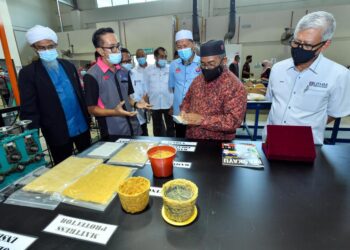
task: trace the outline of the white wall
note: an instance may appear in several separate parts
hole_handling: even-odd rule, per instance
[[[16,42],[12,45],[17,45],[19,56],[20,54],[20,61],[16,62],[16,66],[19,65],[25,65],[29,63],[35,54],[31,48],[27,45],[25,38],[25,34],[27,30],[37,24],[49,27],[57,31],[58,26],[57,11],[56,6],[54,0],[1,0],[2,2],[6,2],[8,7],[8,11],[11,18],[12,28]],[[3,8],[1,8],[1,12],[3,15]]]
[[[83,28],[88,27],[92,24],[103,22],[116,21],[150,17],[171,15],[175,13],[183,13],[192,14],[192,1],[186,0],[164,0],[162,1],[150,2],[146,3],[126,5],[111,7],[108,8],[90,9],[81,12],[81,17]],[[70,13],[63,13],[62,16],[63,21],[63,25],[68,27],[72,25]]]
[[[162,16],[158,17],[155,17],[139,19],[110,22],[96,23],[97,28],[106,27],[112,27],[114,30],[118,40],[121,42],[122,46],[127,47],[133,55],[138,48],[150,48],[154,50],[158,47],[164,47],[168,52],[170,60],[172,57],[174,36],[173,38],[174,30],[174,25],[175,21],[173,16]],[[91,41],[92,34],[94,33],[95,29],[86,29],[84,30],[79,30],[64,32],[59,32],[58,35],[60,42],[58,46],[60,50],[71,50],[69,43],[74,46],[74,53],[71,59],[94,60],[94,53],[95,49]],[[69,35],[69,41],[68,43],[67,35]]]
[[[279,60],[289,57],[289,48],[280,44],[279,40],[284,28],[289,26],[291,10],[294,10],[294,25],[306,10],[312,11],[321,9],[332,12],[336,17],[338,25],[333,44],[325,53],[330,58],[342,64],[350,64],[349,50],[350,46],[350,36],[348,27],[350,8],[349,0],[267,0],[236,0],[237,18],[240,17],[241,25],[236,30],[236,35],[231,42],[235,43],[239,42],[243,45],[242,50],[243,54],[242,59],[250,53],[254,56],[253,63],[258,63],[264,59],[276,58]],[[127,23],[131,24],[135,22],[139,27],[136,33],[126,34],[130,38],[127,42],[129,49],[133,50],[135,46],[139,48],[140,37],[147,42],[147,47],[151,47],[153,41],[154,47],[161,45],[167,48],[172,48],[172,38],[173,34],[167,33],[167,35],[159,38],[152,37],[149,28],[142,29],[142,20],[146,20],[150,17],[164,17],[175,16],[178,21],[178,29],[185,28],[192,29],[192,0],[164,0],[140,4],[133,4],[108,8],[96,9],[95,0],[78,0],[78,5],[81,10],[79,14],[80,20],[80,27],[84,29],[90,29],[92,34],[92,30],[100,26],[95,24],[101,23],[106,24],[110,23],[117,24],[119,31],[120,24]],[[26,58],[23,54],[30,50],[24,46],[24,33],[27,28],[39,23],[46,25],[58,30],[58,20],[55,0],[8,0],[11,17],[13,21],[15,33],[20,49],[23,60]],[[229,0],[198,0],[198,13],[205,17],[206,23],[205,30],[201,33],[207,35],[201,40],[218,39],[223,39],[228,27]],[[62,14],[64,26],[70,29],[76,26],[77,18],[66,8]],[[91,47],[91,41],[88,36],[79,41],[81,47]],[[80,54],[78,57],[89,59],[90,55]],[[153,24],[155,33],[157,30],[157,23]],[[258,73],[260,68],[252,70]],[[119,35],[123,38],[122,29]],[[198,24],[202,25],[202,17]]]
[[[350,4],[349,0],[331,0],[333,1],[315,0],[236,0],[237,14],[237,22],[236,35],[230,42],[235,43],[240,42],[243,46],[243,54],[242,59],[249,54],[253,54],[253,63],[259,65],[262,60],[274,58],[281,60],[290,56],[289,48],[280,44],[280,39],[285,27],[290,27],[291,11],[294,10],[293,27],[306,11],[325,10],[334,14],[338,24],[332,46],[324,53],[333,60],[345,65],[350,64],[350,51],[346,48],[350,48],[348,22],[348,18],[350,11]],[[113,22],[138,19],[154,16],[168,16],[173,15],[177,17],[179,29],[183,28],[192,29],[192,1],[186,0],[165,0],[141,4],[136,4],[106,8],[98,9],[93,9],[93,0],[87,0],[84,6],[91,9],[81,11],[81,19],[82,25],[87,27],[99,22]],[[213,39],[223,39],[228,27],[229,0],[198,0],[199,7],[198,14],[210,15],[205,17],[205,25],[203,25],[202,41]],[[70,14],[68,13],[63,17],[65,25],[71,25]],[[147,36],[147,31],[141,30],[138,36]],[[261,68],[252,68],[257,75],[260,72]],[[238,17],[240,17],[240,27],[238,27]],[[154,39],[154,45],[160,41]],[[199,24],[202,25],[201,18]]]
[[[35,25],[35,24],[39,24],[49,26],[54,29],[58,28],[57,17],[57,11],[56,7],[55,0],[7,0],[9,11],[11,16],[12,24],[14,29],[27,29]]]
[[[168,52],[170,58],[172,58],[173,51],[174,31],[174,25],[175,21],[172,16],[163,16],[161,17],[156,17],[133,20],[122,21],[124,22],[122,24],[123,30],[121,34],[124,39],[124,44],[133,55],[137,49],[142,48],[153,48],[153,50],[159,47],[164,47]]]
[[[19,54],[17,49],[15,37],[12,29],[12,25],[10,16],[6,0],[0,0],[1,19],[4,27],[8,45],[10,54],[14,62],[15,66],[17,70],[21,67],[21,64]],[[0,58],[4,60],[4,56],[3,49],[1,43],[0,44]]]
[[[243,58],[244,60],[246,55],[253,55],[253,65],[255,64],[260,65],[260,62],[265,59],[277,58],[277,61],[290,57],[290,50],[289,46],[281,45],[279,41],[284,29],[282,28],[289,26],[290,12],[286,11],[272,11],[274,12],[247,13],[241,15],[241,26],[248,23],[251,24],[251,28],[244,29],[240,28],[240,37],[239,41],[243,46]],[[325,55],[329,58],[343,65],[350,65],[350,30],[348,27],[350,8],[350,4],[346,5],[329,6],[317,8],[310,8],[309,12],[320,10],[324,10],[332,13],[337,21],[337,27],[332,44],[329,49],[325,51]],[[305,13],[305,9],[296,9],[294,12],[293,28],[297,22]],[[260,74],[261,67],[252,69],[256,76]],[[237,32],[234,41],[235,43],[237,40]],[[222,30],[222,34],[224,34],[226,30]]]

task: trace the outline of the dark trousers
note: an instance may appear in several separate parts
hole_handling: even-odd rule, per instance
[[[145,124],[140,125],[142,130],[142,136],[148,136],[147,122],[143,123]]]
[[[162,109],[158,110],[152,110],[153,130],[154,137],[155,136],[163,136],[162,131],[162,126],[164,127],[163,122],[163,118],[164,116],[165,126],[166,124],[165,131],[165,135],[169,137],[174,137],[174,124],[172,116],[169,115],[169,109]]]
[[[54,165],[56,165],[64,160],[73,154],[73,143],[79,153],[83,151],[91,145],[91,139],[90,132],[88,129],[87,131],[77,136],[73,137],[71,137],[69,142],[65,144],[61,145],[48,145],[49,148],[54,162]]]
[[[186,127],[188,126],[181,124],[175,123],[176,137],[179,138],[185,138],[186,134]]]

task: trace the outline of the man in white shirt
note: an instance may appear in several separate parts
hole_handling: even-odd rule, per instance
[[[168,83],[169,77],[169,66],[167,63],[167,53],[165,49],[159,46],[154,52],[154,56],[157,64],[149,66],[146,72],[145,77],[148,99],[149,97],[149,102],[152,106],[152,110],[153,132],[154,136],[162,136],[163,117],[165,122],[165,128],[166,136],[170,137],[174,137],[174,124],[173,119],[169,113],[171,107],[172,107],[174,98],[173,94],[173,90],[169,87]]]
[[[321,54],[331,45],[331,40],[335,30],[336,22],[332,14],[322,11],[317,11],[309,14],[303,17],[298,23],[295,30],[294,37],[290,44],[292,58],[287,59],[274,65],[271,72],[267,93],[267,99],[272,101],[272,105],[269,114],[267,124],[296,125],[311,126],[315,144],[323,144],[325,128],[327,124],[336,118],[345,116],[350,114],[350,72],[344,67],[326,58]]]
[[[135,101],[140,101],[146,94],[146,86],[144,76],[146,70],[148,65],[147,62],[147,58],[145,53],[143,49],[140,49],[136,50],[136,59],[138,63],[138,65],[132,69],[131,70],[131,74],[130,74],[134,91],[133,97]],[[146,112],[144,109],[140,109],[136,110],[138,111],[137,117],[140,123],[142,130],[142,135],[144,136],[148,136],[148,134]]]

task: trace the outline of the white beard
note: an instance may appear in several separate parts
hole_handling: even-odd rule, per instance
[[[42,62],[45,66],[47,69],[48,70],[52,70],[56,72],[54,73],[58,73],[59,68],[59,64],[58,60],[54,60],[50,62],[45,62],[47,61],[42,60]]]

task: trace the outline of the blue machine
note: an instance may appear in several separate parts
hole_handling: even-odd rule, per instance
[[[0,128],[0,132],[1,136],[0,141],[0,190],[1,190],[37,168],[46,164],[43,152],[41,146],[37,129],[26,130],[26,127],[31,121],[19,121],[15,126],[9,127],[8,126]]]

